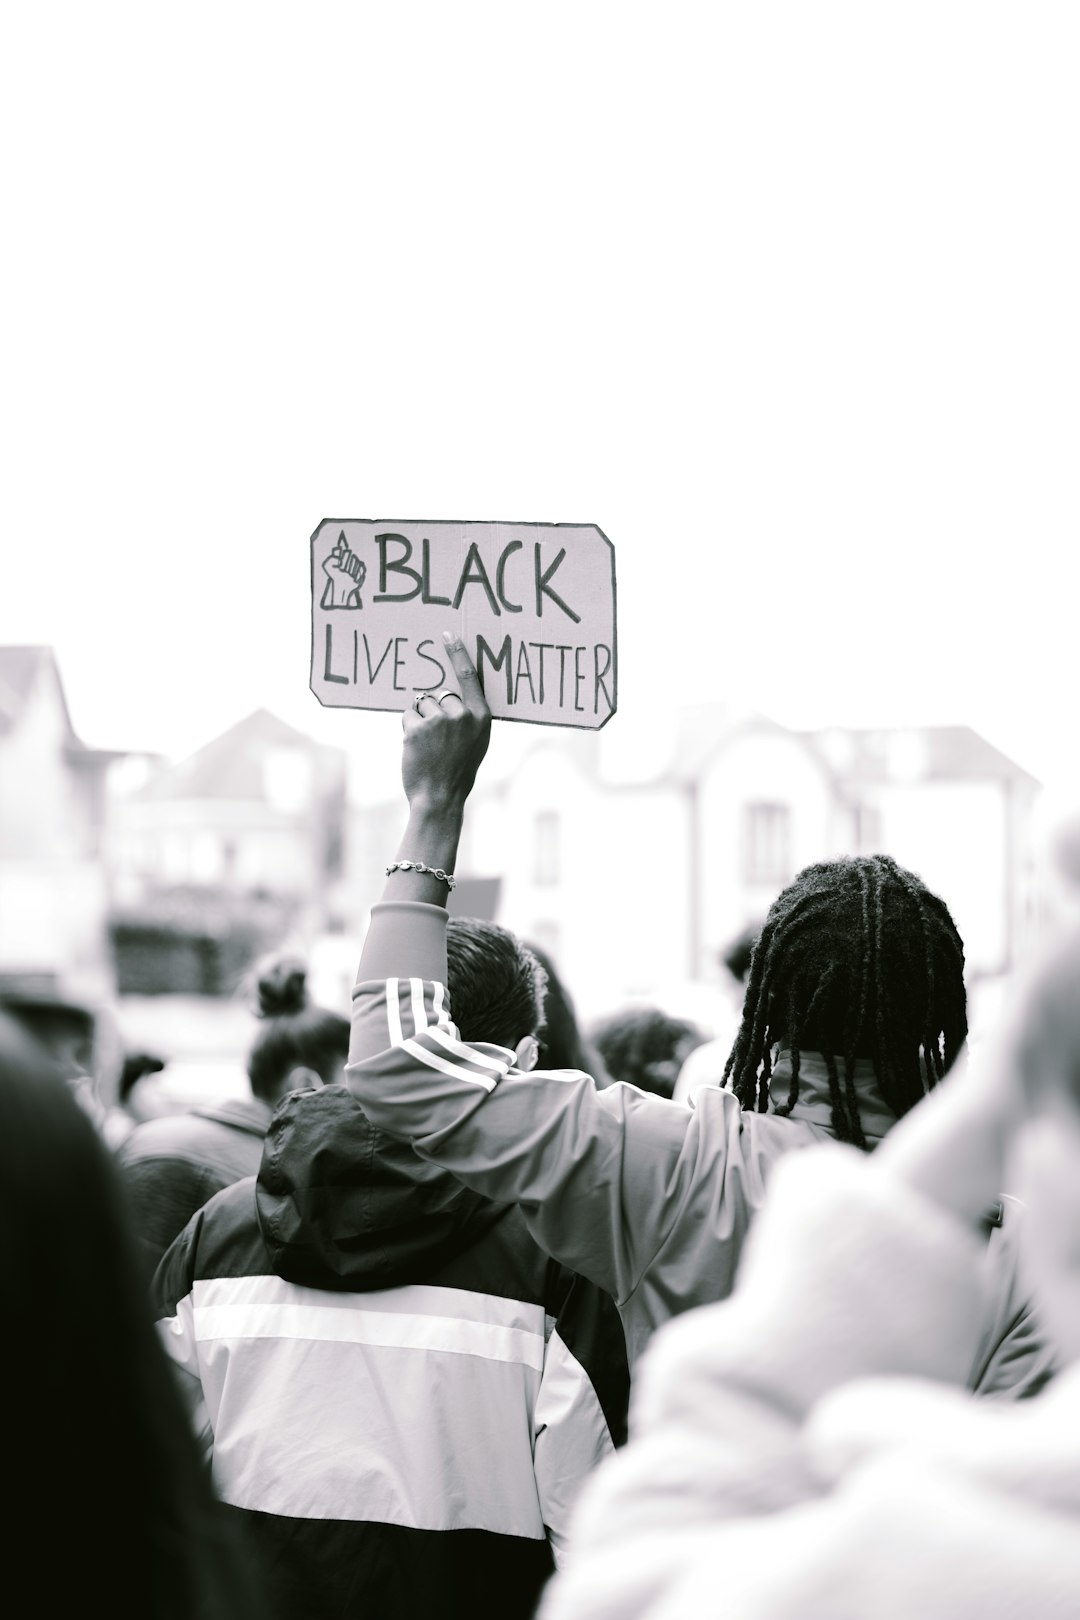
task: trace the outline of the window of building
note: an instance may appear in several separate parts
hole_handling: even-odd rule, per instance
[[[533,879],[537,886],[550,887],[557,886],[560,880],[560,854],[561,834],[559,812],[546,810],[536,814],[534,825],[534,846]]]
[[[752,803],[744,807],[744,873],[748,882],[774,885],[787,883],[791,875],[790,862],[790,808],[786,805],[774,803]]]

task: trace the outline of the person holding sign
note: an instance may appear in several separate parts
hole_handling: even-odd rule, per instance
[[[692,1109],[620,1084],[600,1091],[586,1074],[532,1072],[535,1050],[460,1040],[446,992],[445,912],[466,802],[488,745],[491,717],[475,668],[462,642],[447,635],[448,656],[461,690],[421,695],[404,715],[403,782],[411,810],[399,858],[389,865],[382,903],[374,907],[354,993],[348,1085],[374,1123],[410,1141],[418,1153],[495,1200],[517,1202],[541,1247],[609,1292],[620,1309],[632,1365],[653,1331],[674,1314],[728,1296],[745,1236],[776,1162],[789,1152],[833,1137],[869,1149],[940,1079],[958,1054],[966,1035],[963,947],[945,903],[887,857],[839,860],[806,869],[776,900],[756,946],[738,1038],[728,1063],[729,1089],[705,1088]],[[1023,1354],[997,1353],[1024,1316],[1013,1308],[1009,1267],[1001,1261],[995,1311],[980,1358],[986,1375],[1007,1386],[1044,1376],[1046,1355],[1037,1338],[1024,1340]]]
[[[294,1076],[294,1087],[276,1106],[256,1174],[221,1191],[197,1212],[164,1255],[152,1285],[156,1313],[222,1498],[270,1584],[275,1620],[411,1620],[420,1614],[467,1615],[470,1620],[527,1620],[559,1560],[576,1494],[592,1470],[624,1437],[629,1378],[622,1326],[609,1296],[552,1261],[530,1235],[518,1207],[486,1201],[373,1125],[344,1086]],[[536,1041],[544,975],[529,951],[496,923],[458,917],[445,932],[449,983],[461,1026],[516,1045]]]

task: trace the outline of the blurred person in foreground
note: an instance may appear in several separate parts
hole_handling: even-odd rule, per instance
[[[57,1616],[104,1613],[118,1620],[243,1620],[265,1612],[207,1479],[146,1300],[129,1208],[111,1154],[41,1044],[0,1012],[0,1203],[4,1248],[2,1373],[7,1402],[4,1431],[11,1478],[4,1515],[4,1580],[12,1613]]]
[[[593,1021],[589,1028],[589,1037],[597,1049],[612,1081],[626,1083],[658,1096],[670,1099],[678,1076],[685,1060],[706,1039],[701,1030],[688,1021],[670,1016],[659,1007],[647,1005],[627,1007]]]
[[[80,1105],[109,1146],[116,1150],[132,1128],[131,1118],[123,1107],[106,1099],[116,1090],[110,1076],[120,1067],[122,1043],[113,1013],[107,1006],[68,992],[67,988],[51,989],[6,982],[0,977],[0,1005],[45,1049]]]
[[[557,1560],[576,1493],[592,1468],[624,1439],[629,1377],[621,1326],[613,1303],[542,1253],[513,1205],[492,1205],[373,1126],[344,1086],[295,1093],[278,1105],[256,1177],[222,1191],[195,1217],[166,1255],[155,1278],[156,1308],[213,1463],[215,1484],[251,1543],[282,1620],[404,1620],[430,1613],[484,1620],[527,1620]],[[536,1045],[544,976],[533,955],[496,923],[455,917],[448,929],[449,981],[465,1030]]]
[[[491,716],[464,644],[446,638],[461,693],[421,694],[403,717],[403,784],[411,808],[405,834],[365,940],[353,1003],[353,1035],[346,1081],[373,1123],[412,1142],[418,1153],[491,1198],[518,1202],[539,1244],[610,1294],[620,1309],[632,1366],[652,1331],[674,1314],[729,1294],[742,1246],[777,1160],[831,1137],[868,1151],[940,1080],[963,1046],[967,1026],[962,944],[946,904],[887,856],[841,859],[809,867],[775,900],[754,952],[740,1029],[725,1070],[730,1089],[704,1087],[691,1108],[619,1084],[600,1091],[586,1074],[536,1072],[533,1048],[461,1038],[446,991],[445,904],[467,798],[487,747]],[[1044,1377],[1051,1359],[1016,1289],[1011,1256],[993,1254],[998,1283],[971,1379],[982,1391],[1029,1388]]]
[[[869,1161],[840,1145],[820,1146],[778,1167],[730,1301],[693,1312],[657,1334],[642,1364],[633,1402],[630,1443],[584,1492],[573,1530],[568,1571],[553,1582],[541,1611],[544,1620],[671,1620],[688,1615],[782,1620],[985,1620],[1074,1620],[1080,1612],[1080,964],[1080,930],[1074,922],[1033,966],[978,1067],[953,1078],[901,1123]],[[1052,1384],[1021,1406],[971,1401],[962,1388],[985,1311],[982,1214],[1003,1184],[1023,1195],[1022,1265],[1065,1364]]]
[[[275,1107],[289,1091],[340,1081],[348,1049],[349,1025],[342,1015],[308,1003],[304,965],[288,955],[266,963],[257,979],[259,1029],[248,1054],[247,1068],[251,1097],[228,1099],[151,1119],[131,1130],[117,1152],[136,1213],[148,1277],[191,1216],[214,1194],[236,1181],[255,1174],[261,1161],[264,1137]]]

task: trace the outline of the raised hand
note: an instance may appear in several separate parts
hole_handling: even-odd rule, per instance
[[[404,740],[402,762],[403,785],[410,805],[431,808],[463,808],[489,744],[491,716],[473,661],[459,637],[444,632],[448,656],[461,691],[420,692],[403,717]]]

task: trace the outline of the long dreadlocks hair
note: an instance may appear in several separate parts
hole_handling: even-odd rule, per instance
[[[883,1099],[899,1118],[945,1075],[967,1037],[963,944],[946,904],[888,855],[836,858],[806,867],[773,903],[754,949],[740,1027],[723,1075],[744,1109],[769,1110],[773,1047],[781,1040],[790,1051],[792,1070],[787,1098],[772,1105],[775,1113],[788,1116],[799,1097],[800,1052],[820,1052],[827,1065],[834,1132],[839,1139],[866,1149],[854,1082],[856,1058],[871,1058]]]

